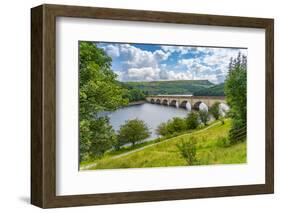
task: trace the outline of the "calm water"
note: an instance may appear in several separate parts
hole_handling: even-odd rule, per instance
[[[113,112],[108,113],[107,115],[110,119],[110,122],[113,127],[116,131],[119,130],[120,126],[125,123],[126,120],[136,119],[136,118],[144,121],[148,126],[151,132],[151,137],[148,139],[152,139],[157,137],[155,130],[160,123],[165,122],[174,117],[184,117],[188,114],[188,110],[181,108],[177,108],[170,106],[171,107],[161,105],[146,103],[144,103],[144,104],[132,106],[127,107],[119,109]]]

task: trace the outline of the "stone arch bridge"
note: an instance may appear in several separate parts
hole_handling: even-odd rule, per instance
[[[150,96],[146,97],[146,101],[153,104],[159,104],[169,106],[180,107],[182,108],[199,110],[199,105],[202,103],[206,104],[209,109],[213,104],[217,102],[226,104],[225,96],[202,96],[182,95],[156,95],[154,96]]]

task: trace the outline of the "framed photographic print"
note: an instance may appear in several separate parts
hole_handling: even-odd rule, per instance
[[[42,208],[170,200],[273,193],[274,189],[274,25],[273,19],[192,14],[58,5],[42,5],[31,9],[31,97],[32,126],[31,139],[31,203]]]

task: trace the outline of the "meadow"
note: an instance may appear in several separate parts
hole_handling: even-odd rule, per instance
[[[186,161],[181,154],[178,146],[183,143],[183,141],[190,140],[192,138],[196,140],[196,163],[193,165],[204,165],[227,164],[233,164],[246,163],[247,159],[246,144],[246,140],[233,145],[229,144],[227,138],[231,125],[231,120],[227,119],[224,123],[217,121],[203,128],[190,131],[169,139],[156,140],[137,145],[133,148],[123,148],[117,151],[109,151],[100,159],[93,162],[89,162],[81,166],[81,169],[93,169],[91,170],[100,169],[134,168],[160,167],[188,166]]]

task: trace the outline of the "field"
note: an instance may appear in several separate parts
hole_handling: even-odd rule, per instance
[[[184,140],[190,139],[191,137],[196,138],[197,142],[196,147],[197,152],[196,156],[198,161],[198,165],[229,164],[233,164],[246,163],[247,156],[246,155],[246,141],[231,145],[224,143],[222,139],[227,137],[230,126],[230,120],[226,120],[224,124],[217,121],[204,128],[196,130],[168,139],[158,142],[148,142],[144,144],[140,144],[133,148],[120,150],[116,152],[109,152],[105,154],[103,158],[93,162],[89,162],[81,167],[81,169],[105,169],[128,168],[162,167],[173,166],[188,166],[185,160],[181,155],[178,146]]]

